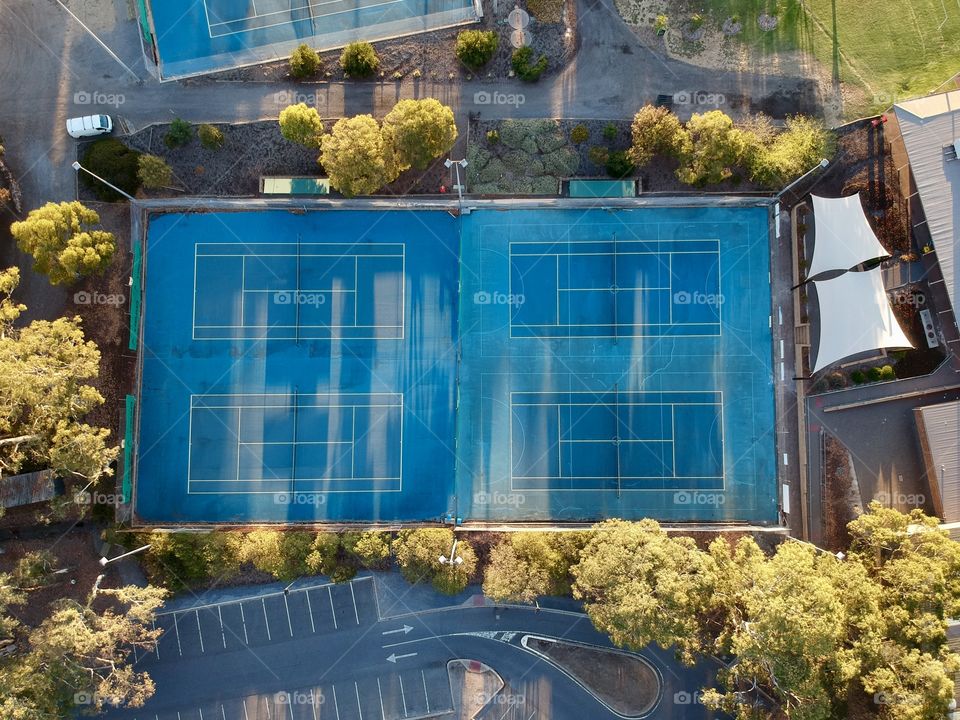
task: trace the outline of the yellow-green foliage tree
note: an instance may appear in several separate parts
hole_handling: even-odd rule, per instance
[[[430,162],[447,152],[457,139],[457,130],[453,111],[432,97],[420,100],[400,100],[384,118],[382,128],[385,151],[391,156],[388,162],[398,173],[411,167],[421,170],[426,168]]]
[[[589,533],[573,532],[558,533],[536,532],[509,533],[492,550],[484,573],[483,590],[485,595],[498,602],[533,602],[538,596],[566,594],[570,588],[569,570],[578,560],[580,551],[589,538]]]
[[[47,276],[52,284],[70,284],[84,275],[102,271],[109,263],[116,249],[115,237],[110,233],[92,228],[100,223],[99,215],[78,201],[47,204],[30,212],[26,220],[11,224],[11,232],[21,249],[34,257],[34,270]]]
[[[81,422],[84,416],[105,401],[94,387],[83,382],[98,377],[100,353],[94,342],[85,340],[79,318],[62,318],[52,321],[35,321],[24,327],[14,327],[14,322],[26,307],[13,302],[10,296],[19,281],[19,270],[12,268],[0,273],[0,420],[0,471],[4,475],[16,474],[24,464],[51,468],[67,477],[76,476],[91,482],[113,473],[109,466],[117,456],[117,448],[107,446],[109,431]]]
[[[332,186],[348,197],[372,193],[397,177],[397,170],[388,164],[385,152],[384,140],[377,121],[368,114],[338,120],[333,127],[332,132],[322,137],[320,162],[329,177]]]
[[[677,171],[677,176],[682,182],[693,185],[717,184],[732,176],[735,169],[744,159],[748,144],[744,132],[736,127],[731,118],[721,111],[715,110],[702,114],[694,114],[686,126],[690,139],[690,143],[681,155],[681,164]]]
[[[677,116],[665,107],[658,107],[647,104],[635,114],[631,127],[632,143],[629,154],[634,163],[639,166],[645,165],[656,155],[666,155],[672,157],[679,157],[689,152],[690,144],[689,135]]]
[[[320,148],[320,140],[324,130],[323,122],[316,108],[309,106],[304,103],[300,103],[283,108],[279,116],[279,123],[282,136],[286,139],[311,148]]]
[[[393,543],[393,550],[402,574],[410,583],[431,582],[438,591],[448,594],[456,594],[465,588],[476,569],[477,558],[472,548],[467,542],[457,542],[456,555],[462,559],[461,563],[440,563],[439,556],[445,556],[449,558],[454,539],[453,531],[446,528],[424,528],[413,530],[402,530]]]
[[[784,131],[776,134],[768,140],[761,139],[756,144],[756,151],[748,153],[748,165],[753,180],[767,187],[781,187],[811,169],[823,158],[828,158],[834,153],[834,144],[832,134],[819,119],[799,115],[787,118]]]

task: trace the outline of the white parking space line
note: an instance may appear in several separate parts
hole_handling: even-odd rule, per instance
[[[386,720],[385,712],[384,707],[382,693],[381,685],[379,677],[377,677],[377,683],[379,699],[380,703],[382,720]]]
[[[221,704],[221,712],[222,720],[226,720],[225,712],[225,708],[223,704]]]
[[[362,706],[360,701],[359,690],[357,682],[355,680],[355,690],[357,702],[358,704],[359,720],[363,720]]]
[[[308,612],[310,619],[311,628],[312,634],[316,632],[315,624],[312,609],[312,605],[310,599],[309,590],[305,594],[306,599],[308,608]]]
[[[400,688],[403,707],[403,712],[405,718],[408,713],[402,679],[402,676],[398,675],[398,677]]]
[[[160,658],[159,649],[159,643],[160,637],[158,637],[154,643],[154,651],[156,655],[158,662]],[[152,630],[156,631],[155,619],[151,621]]]
[[[227,646],[225,638],[225,631],[223,623],[222,616],[221,606],[218,605],[218,613],[220,624],[221,633],[222,639],[222,643],[225,650]]]
[[[173,616],[176,638],[177,638],[178,650],[181,657],[182,657],[182,648],[180,640],[179,632],[178,627],[177,616],[175,613]]]
[[[311,692],[311,705],[313,717],[314,720],[319,720],[317,709],[317,704],[315,695],[312,689]],[[321,692],[321,698],[322,696],[322,690]]]
[[[334,703],[334,707],[337,720],[340,720],[336,690],[335,686],[332,686],[332,692]]]
[[[202,628],[200,622],[199,614],[198,610],[195,610],[195,614],[197,623],[198,633],[199,640],[201,653],[205,652],[202,634]]]
[[[284,594],[284,600],[288,622],[288,626],[290,637],[293,637],[294,635],[292,627],[292,623],[287,596],[288,595]]]
[[[246,704],[245,699],[242,699],[242,704],[244,712],[244,718],[245,720],[249,720],[249,718],[247,712]]]
[[[263,597],[261,597],[261,601],[268,639],[268,641],[272,641],[272,637],[271,635],[267,613],[265,606],[265,601]]]
[[[241,619],[243,627],[244,637],[244,641],[245,645],[249,645],[249,641],[247,629],[245,623],[245,615],[242,603],[239,606],[241,615]]]
[[[421,670],[421,674],[425,696],[427,714],[431,713],[430,712],[429,696],[427,691],[427,687],[425,679],[425,675],[423,670]]]
[[[338,629],[338,626],[336,618],[335,610],[332,598],[332,592],[330,586],[327,586],[328,592],[329,601],[330,601],[331,612],[333,616],[334,626],[335,629]]]
[[[358,613],[355,596],[354,587],[352,582],[349,583],[352,598],[356,624],[359,625],[359,620]]]

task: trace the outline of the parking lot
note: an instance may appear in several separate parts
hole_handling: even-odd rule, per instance
[[[163,631],[153,657],[138,655],[137,659],[141,667],[178,658],[193,657],[286,641],[292,638],[335,632],[349,628],[370,625],[378,621],[379,617],[372,579],[367,577],[343,584],[323,584],[237,600],[159,614],[155,626]]]
[[[158,613],[154,627],[163,631],[154,653],[137,652],[137,670],[149,672],[190,660],[338,633],[372,635],[387,641],[395,630],[395,622],[374,629],[380,618],[373,577],[362,577],[343,584],[319,584],[199,606]],[[387,672],[348,672],[350,679],[341,681],[320,671],[315,685],[217,700],[204,705],[154,710],[149,704],[144,709],[108,712],[107,716],[147,720],[335,720],[395,720],[442,716],[453,709],[449,679],[444,663],[424,663]],[[392,651],[386,648],[384,658]],[[221,697],[230,695],[225,689]]]
[[[133,716],[138,720],[408,720],[427,717],[441,717],[454,709],[445,664],[437,665],[349,681],[320,684],[316,686],[263,695],[252,695],[199,707],[156,713],[143,713]]]

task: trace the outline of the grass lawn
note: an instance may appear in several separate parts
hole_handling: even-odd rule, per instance
[[[726,18],[737,15],[743,24],[742,40],[769,51],[797,48],[810,52],[842,81],[859,85],[864,88],[867,98],[865,105],[847,108],[847,115],[886,108],[893,102],[930,92],[960,70],[960,0],[803,0],[706,0],[705,7],[711,22],[722,24]],[[773,32],[762,32],[755,19],[763,12],[777,15],[780,24]]]

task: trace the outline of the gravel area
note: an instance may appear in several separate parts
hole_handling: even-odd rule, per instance
[[[527,0],[498,1],[495,13],[492,0],[483,0],[484,16],[480,22],[456,28],[439,30],[372,43],[381,59],[379,76],[366,80],[350,80],[356,82],[400,81],[406,78],[448,79],[452,82],[475,79],[474,73],[459,62],[453,50],[458,32],[467,29],[496,30],[501,40],[497,54],[479,73],[479,78],[507,78],[511,72],[510,58],[513,50],[510,37],[512,30],[505,19],[515,5],[527,10]],[[575,54],[577,44],[574,0],[565,0],[565,22],[543,23],[531,15],[531,22],[527,29],[531,38],[531,46],[538,55],[545,54],[549,60],[548,74],[559,71]],[[287,61],[277,61],[245,68],[239,68],[181,81],[187,85],[227,81],[291,81]],[[346,79],[339,64],[340,49],[320,52],[323,68],[315,80],[342,81]],[[311,82],[305,81],[303,86],[308,88]],[[569,25],[572,34],[565,35]]]

